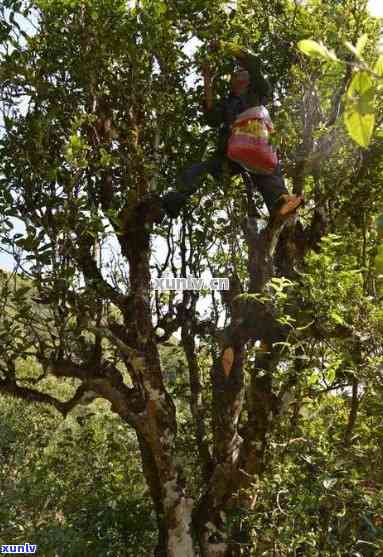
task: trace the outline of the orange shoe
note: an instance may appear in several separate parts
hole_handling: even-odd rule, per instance
[[[280,202],[272,213],[271,216],[272,219],[283,219],[287,218],[293,214],[304,202],[303,196],[291,195],[286,194],[281,196],[281,201]]]

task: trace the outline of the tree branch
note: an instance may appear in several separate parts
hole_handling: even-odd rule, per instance
[[[73,409],[82,399],[87,389],[86,385],[84,384],[79,387],[73,397],[67,401],[63,402],[48,394],[26,387],[21,387],[14,381],[0,381],[0,393],[30,402],[43,403],[51,405],[65,417],[69,411]]]
[[[207,439],[205,423],[205,410],[202,397],[202,389],[199,364],[195,352],[195,339],[193,334],[189,329],[186,322],[182,327],[182,342],[188,364],[191,396],[190,403],[191,411],[195,424],[196,437],[197,445],[201,460],[203,476],[207,482],[212,472],[212,460],[209,448],[209,444]]]

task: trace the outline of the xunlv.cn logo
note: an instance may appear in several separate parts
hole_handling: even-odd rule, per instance
[[[5,554],[34,554],[37,549],[37,545],[35,544],[24,543],[26,544],[10,545],[4,545],[0,546],[0,553]]]
[[[212,278],[208,280],[205,280],[201,278],[193,277],[164,277],[162,278],[153,278],[151,281],[151,285],[152,289],[162,291],[172,291],[195,290],[229,290],[230,286],[230,282],[228,278]]]

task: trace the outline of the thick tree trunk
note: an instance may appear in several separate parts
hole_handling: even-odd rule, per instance
[[[140,445],[144,474],[149,487],[157,516],[159,532],[158,544],[155,550],[156,557],[195,557],[191,528],[193,500],[187,496],[183,479],[176,464],[175,441],[177,428],[174,404],[167,392],[164,385],[157,344],[153,329],[150,301],[150,244],[149,240],[150,228],[142,211],[137,206],[125,221],[125,235],[120,238],[122,251],[129,259],[131,295],[131,315],[126,315],[126,325],[131,331],[131,340],[140,355],[132,363],[134,384],[142,398],[144,410],[137,415],[134,424]]]
[[[167,495],[165,502],[165,511],[168,515],[167,526],[167,557],[195,557],[195,553],[193,545],[191,526],[192,500],[185,497],[179,497],[177,491],[173,490],[173,487],[170,482],[165,488]]]
[[[185,321],[182,328],[182,338],[190,372],[191,404],[205,492],[196,505],[187,494],[182,476],[177,466],[175,450],[176,426],[175,407],[166,390],[163,381],[157,345],[154,335],[150,305],[149,231],[141,212],[133,210],[125,222],[125,235],[121,239],[121,249],[129,260],[131,293],[131,315],[126,314],[126,324],[132,344],[139,355],[133,362],[135,387],[142,397],[143,411],[137,414],[135,426],[140,444],[144,473],[156,511],[159,535],[154,557],[235,557],[251,555],[250,534],[238,519],[233,525],[232,519],[238,509],[252,509],[254,498],[244,494],[251,486],[256,476],[262,476],[266,467],[265,456],[268,432],[272,429],[278,409],[278,399],[273,390],[273,372],[280,358],[278,343],[285,339],[286,331],[278,322],[272,305],[259,302],[252,294],[262,292],[267,282],[274,274],[274,256],[283,226],[274,223],[259,233],[249,234],[249,251],[250,297],[231,303],[232,322],[226,333],[220,356],[214,362],[211,370],[213,451],[211,452],[205,427],[200,374],[196,357],[193,332]],[[244,366],[246,345],[249,340],[260,340],[263,348],[258,355],[251,377],[246,410],[247,420],[240,425],[240,418],[245,400]],[[289,271],[294,260],[303,250],[285,250],[284,256]],[[234,356],[231,368],[227,370],[223,364],[223,355],[229,347]],[[294,235],[294,247],[299,242]],[[193,544],[193,540],[199,547],[199,552]]]
[[[141,368],[137,363],[137,370],[143,379],[142,387],[145,398],[145,410],[137,416],[136,429],[140,445],[144,472],[156,511],[159,530],[159,539],[156,551],[156,556],[173,557],[195,557],[191,528],[193,500],[187,496],[184,480],[177,466],[175,449],[176,423],[175,408],[162,383],[161,374],[156,345],[148,340]]]
[[[161,494],[160,483],[154,459],[151,450],[143,436],[137,433],[142,459],[143,472],[150,491],[151,498],[153,502],[157,520],[158,534],[158,542],[154,554],[155,557],[167,557],[168,535],[165,522],[164,521],[164,509]]]
[[[170,466],[174,474],[169,474],[165,483],[158,465],[158,456],[155,455],[145,439],[139,433],[138,438],[141,451],[144,475],[148,484],[157,517],[158,533],[158,542],[154,552],[154,557],[195,557],[192,536],[192,530],[191,525],[193,500],[185,495],[182,481],[175,468]],[[167,455],[161,455],[162,460]]]

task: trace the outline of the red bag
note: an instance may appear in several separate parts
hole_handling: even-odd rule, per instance
[[[278,158],[268,141],[269,134],[273,129],[272,123],[269,114],[265,107],[261,106],[249,109],[239,115],[232,126],[231,131],[231,135],[228,142],[227,156],[232,160],[238,163],[249,171],[264,174],[273,174],[278,163]]]

